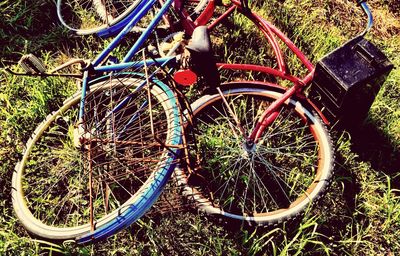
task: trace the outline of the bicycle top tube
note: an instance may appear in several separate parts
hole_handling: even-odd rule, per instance
[[[153,59],[149,59],[142,61],[128,62],[120,63],[109,65],[105,65],[94,67],[94,70],[99,72],[103,72],[122,71],[128,69],[133,69],[140,68],[144,66],[160,65],[162,66],[168,64],[168,63],[177,58],[174,56],[170,56],[172,57],[166,57]]]
[[[156,0],[148,0],[146,1],[142,1],[135,10],[132,15],[129,15],[130,20],[114,39],[111,42],[97,57],[92,63],[94,69],[98,71],[109,72],[123,69],[126,67],[132,67],[133,63],[129,62],[132,58],[142,46],[168,9],[175,1],[175,3],[183,2],[180,0],[169,0],[165,2],[161,9],[153,19],[149,25],[125,56],[120,64],[99,68],[98,67],[107,57],[111,52],[119,43],[131,30],[138,22],[140,19],[144,17],[155,4]],[[278,72],[280,77],[285,79],[289,77],[285,69],[286,65],[283,57],[282,52],[276,39],[276,36],[284,42],[297,56],[309,71],[312,72],[313,66],[297,47],[295,47],[293,43],[276,28],[253,12],[242,12],[241,4],[239,1],[231,0],[232,6],[252,21],[264,34],[264,36],[273,47],[275,55],[279,64],[277,72],[266,69],[258,69],[259,65],[247,65],[246,67],[250,70],[258,71],[263,73],[267,73],[274,76]],[[295,83],[301,81],[301,79],[290,75],[290,80]],[[232,12],[231,7],[228,11],[228,14]],[[246,68],[242,68],[241,69],[246,70]],[[231,67],[236,68],[236,66]]]
[[[145,66],[157,65],[159,68],[147,77],[151,79],[157,74],[158,70],[166,65],[171,61],[175,59],[175,57],[166,57],[164,58],[160,58],[153,60],[149,60],[134,62],[116,64],[105,66],[94,67],[95,71],[107,72],[120,71],[130,68],[139,68]],[[83,76],[82,87],[80,107],[79,112],[79,120],[83,120],[84,115],[85,111],[85,98],[88,87],[89,78],[88,75],[88,71],[85,71]],[[136,90],[142,89],[147,83],[146,78],[137,88]],[[112,112],[117,110],[123,105],[118,105]],[[126,104],[126,100],[124,100],[122,104]]]

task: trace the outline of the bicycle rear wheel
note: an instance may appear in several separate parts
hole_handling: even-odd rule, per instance
[[[155,81],[149,94],[146,88],[141,89],[137,86],[142,83],[143,78],[127,77],[107,77],[92,83],[90,92],[86,97],[84,121],[78,120],[80,96],[75,96],[66,101],[62,107],[50,115],[37,128],[28,142],[22,160],[16,167],[12,182],[12,199],[16,215],[29,232],[46,239],[57,240],[75,239],[79,243],[91,242],[108,237],[138,219],[154,203],[173,170],[179,151],[176,147],[180,144],[181,134],[176,101],[171,91],[159,81]]]
[[[184,185],[184,193],[189,199],[194,201],[199,209],[210,214],[217,214],[261,225],[276,223],[292,218],[301,212],[321,195],[327,186],[332,174],[334,157],[330,137],[323,123],[300,100],[290,99],[282,106],[276,119],[264,132],[258,142],[254,144],[247,143],[233,117],[236,116],[247,136],[253,130],[258,119],[269,105],[283,94],[271,90],[242,88],[233,89],[223,92],[226,104],[220,95],[205,96],[193,104],[193,111],[194,133],[189,133],[188,140],[190,151],[189,156],[192,161],[197,161],[197,170],[190,174],[184,169],[177,169],[176,174],[180,183]]]
[[[106,29],[116,24],[128,16],[138,5],[142,0],[82,0],[57,0],[57,10],[60,21],[68,28],[81,35],[93,34]]]
[[[100,32],[104,33],[111,27],[117,24],[129,16],[138,6],[143,0],[77,0],[57,0],[57,11],[59,19],[64,26],[73,31],[79,35],[85,35],[94,34]],[[209,0],[189,0],[184,2],[184,8],[193,19],[201,13],[207,4]],[[146,27],[135,27],[136,30],[143,31]]]

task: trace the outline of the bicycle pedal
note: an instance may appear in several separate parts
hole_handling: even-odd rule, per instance
[[[46,69],[44,63],[38,58],[32,54],[28,54],[21,57],[20,61],[18,62],[20,66],[24,69],[26,73],[32,74],[36,74],[45,73]]]

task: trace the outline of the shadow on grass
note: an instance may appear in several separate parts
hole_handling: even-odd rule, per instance
[[[392,178],[393,185],[397,188],[400,188],[400,177],[397,175],[400,167],[400,148],[395,145],[372,123],[364,123],[362,125],[348,129],[352,139],[352,151],[358,154],[361,161],[369,162],[374,170],[381,171]]]

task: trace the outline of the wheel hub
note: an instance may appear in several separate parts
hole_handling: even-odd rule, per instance
[[[257,148],[256,145],[256,143],[249,141],[245,141],[244,143],[243,141],[242,147],[244,150],[243,154],[248,157],[249,156],[255,153]]]

